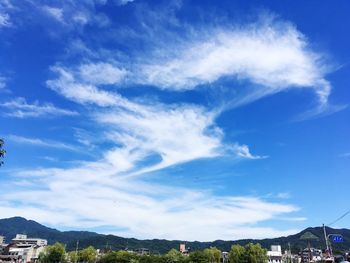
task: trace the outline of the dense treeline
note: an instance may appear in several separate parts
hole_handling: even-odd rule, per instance
[[[175,249],[171,249],[168,253],[162,255],[158,254],[144,255],[122,250],[116,251],[111,251],[101,254],[92,246],[88,247],[77,252],[74,251],[66,253],[64,244],[56,243],[55,244],[47,247],[43,253],[41,253],[39,259],[40,263],[61,263],[65,262],[104,263],[220,263],[222,255],[221,251],[215,247],[207,248],[203,250],[199,250],[192,252],[188,255],[184,255]],[[238,245],[233,245],[224,262],[233,263],[263,263],[267,262],[267,257],[266,250],[264,249],[258,244],[250,243],[244,246]]]
[[[79,240],[79,247],[85,248],[91,245],[96,248],[103,249],[108,245],[112,250],[123,250],[127,247],[132,250],[143,247],[147,248],[154,253],[159,252],[163,254],[167,253],[170,249],[178,247],[180,243],[185,243],[193,250],[203,250],[210,247],[216,247],[222,251],[229,251],[232,245],[238,244],[243,246],[249,243],[259,243],[264,248],[269,249],[271,245],[281,245],[283,251],[289,248],[289,243],[292,253],[298,253],[307,246],[307,241],[299,238],[306,232],[310,232],[320,238],[313,241],[311,245],[316,248],[325,249],[325,244],[323,231],[323,227],[308,228],[294,235],[283,237],[268,239],[250,239],[230,241],[218,240],[210,242],[192,242],[177,240],[164,240],[159,239],[145,240],[140,240],[133,238],[125,238],[112,235],[103,235],[92,232],[80,231],[69,231],[63,232],[41,225],[34,221],[18,217],[6,219],[0,219],[0,233],[5,236],[7,240],[11,240],[17,233],[25,233],[31,237],[39,237],[48,240],[49,245],[58,242],[66,244],[66,250],[75,250],[77,240]],[[333,243],[333,251],[337,252],[346,251],[350,248],[350,229],[335,229],[326,227],[327,233],[340,234],[344,237],[344,243]]]

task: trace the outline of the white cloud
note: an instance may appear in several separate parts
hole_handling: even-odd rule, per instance
[[[143,172],[166,167],[172,165],[200,158],[206,158],[220,155],[221,141],[222,132],[214,124],[214,115],[200,108],[192,106],[186,106],[166,109],[165,107],[159,106],[154,108],[144,107],[137,111],[119,111],[97,114],[95,121],[112,125],[110,129],[115,129],[111,136],[117,142],[130,150],[131,152],[140,151],[140,157],[144,157],[151,154],[156,154],[160,156],[162,161],[156,165],[138,172]]]
[[[94,63],[84,64],[79,67],[79,74],[81,78],[82,79],[87,82],[96,85],[107,84],[111,85],[112,84],[117,84],[121,82],[125,77],[127,73],[125,69],[121,69],[109,63],[103,63],[99,62],[101,63]]]
[[[308,89],[313,90],[317,97],[318,101],[316,108],[305,113],[299,119],[311,118],[317,115],[328,114],[344,109],[344,107],[329,105],[328,98],[331,92],[331,85],[325,76],[334,69],[331,62],[326,60],[326,56],[319,52],[313,51],[307,38],[289,23],[278,21],[270,17],[266,17],[253,24],[238,27],[227,24],[220,26],[206,26],[205,29],[189,27],[178,22],[173,25],[178,27],[181,34],[167,30],[158,24],[168,17],[156,17],[150,22],[157,23],[156,31],[152,31],[148,21],[140,21],[147,32],[140,37],[139,31],[128,31],[128,35],[135,35],[139,44],[148,48],[142,48],[142,53],[135,51],[131,51],[126,58],[104,50],[98,50],[94,52],[85,46],[83,50],[88,51],[90,58],[99,58],[101,62],[84,64],[78,68],[74,69],[74,79],[84,79],[86,84],[111,84],[119,86],[127,86],[137,84],[151,85],[157,88],[178,91],[193,89],[200,89],[201,85],[222,86],[230,87],[235,95],[226,96],[225,107],[230,108],[246,104],[266,96],[290,89]],[[120,41],[135,41],[135,39],[125,39],[125,32],[120,32]],[[115,59],[119,63],[108,63],[108,59]],[[241,85],[243,81],[246,85]]]
[[[290,217],[286,218],[282,218],[282,220],[288,221],[299,222],[305,221],[308,219],[305,217]]]
[[[0,75],[0,90],[4,90],[6,87],[7,78],[4,77]]]
[[[306,38],[291,24],[279,22],[267,18],[263,21],[243,27],[234,27],[230,26],[200,29],[180,40],[175,36],[173,40],[162,40],[167,44],[163,43],[154,53],[141,56],[139,64],[135,68],[135,81],[156,86],[161,89],[167,89],[180,91],[197,88],[202,85],[211,84],[223,80],[224,84],[236,89],[237,81],[247,81],[258,86],[254,92],[250,92],[240,99],[239,104],[245,103],[291,88],[306,88],[314,90],[320,105],[326,105],[331,91],[331,85],[324,77],[331,69],[322,54],[312,51]],[[239,89],[245,89],[241,85]]]
[[[257,227],[258,223],[297,211],[299,209],[293,205],[270,202],[258,197],[228,196],[216,197],[209,192],[172,187],[137,180],[116,175],[114,168],[105,163],[100,162],[95,164],[91,163],[87,166],[73,169],[52,169],[33,171],[27,171],[21,174],[28,180],[34,183],[40,184],[41,188],[36,190],[26,190],[19,192],[4,193],[2,200],[5,204],[0,204],[0,213],[4,216],[16,214],[30,218],[46,224],[70,227],[95,227],[103,225],[114,226],[118,229],[126,229],[120,231],[116,230],[115,234],[143,238],[155,237],[172,239],[201,240],[228,239],[269,237],[289,234],[295,230],[279,231],[271,228]],[[11,207],[11,202],[16,202],[16,208]]]
[[[78,71],[70,71],[61,67],[54,67],[53,70],[58,74],[58,78],[47,82],[48,86],[69,99],[82,104],[90,104],[110,108],[106,110],[97,110],[92,114],[96,123],[105,128],[111,141],[118,146],[105,154],[107,160],[115,166],[123,166],[127,170],[134,168],[134,164],[151,155],[157,155],[162,159],[159,163],[138,171],[137,173],[144,173],[176,164],[200,158],[206,158],[221,155],[221,143],[222,131],[213,123],[217,114],[199,106],[191,105],[165,105],[158,103],[146,104],[136,103],[122,97],[118,93],[108,92],[100,89],[92,84],[100,81],[92,74],[92,79],[80,73],[84,66],[80,66]]]
[[[59,79],[49,80],[46,82],[49,87],[67,98],[76,102],[84,104],[95,104],[99,106],[110,106],[118,104],[122,101],[121,97],[119,95],[98,89],[96,86],[88,82],[76,80],[74,74],[67,70],[61,67],[56,66],[51,70],[59,75]]]
[[[19,97],[10,101],[7,101],[1,104],[0,107],[6,108],[8,110],[4,114],[8,116],[19,118],[35,117],[52,116],[74,116],[79,114],[77,112],[59,108],[55,107],[53,104],[49,103],[40,104],[40,103],[36,101],[32,104],[27,103],[27,101],[23,98]]]
[[[282,199],[287,199],[291,198],[291,194],[288,192],[281,192],[277,194],[276,197]]]
[[[11,23],[9,14],[5,13],[1,13],[0,11],[0,28],[3,27],[8,27],[12,25],[12,23]]]
[[[265,159],[269,157],[270,156],[263,156],[255,155],[251,154],[248,146],[243,144],[244,145],[235,144],[233,146],[232,144],[231,150],[238,156],[242,158],[251,159]]]
[[[53,7],[47,6],[43,6],[42,8],[44,12],[45,12],[50,16],[52,17],[58,21],[62,23],[64,23],[63,10],[62,8]]]
[[[103,84],[100,80],[100,70],[92,70],[98,76],[91,77],[81,73],[82,65],[72,69],[57,66],[51,69],[58,75],[56,79],[47,81],[49,87],[72,101],[85,105],[94,122],[104,129],[103,137],[115,145],[104,152],[103,157],[95,162],[88,162],[70,169],[42,169],[31,171],[23,171],[17,175],[30,181],[40,181],[41,189],[6,195],[5,199],[9,202],[27,201],[17,210],[21,215],[53,225],[63,225],[69,227],[95,227],[108,224],[124,231],[114,232],[119,235],[144,238],[155,237],[159,238],[212,240],[218,238],[231,239],[247,237],[262,237],[282,235],[293,231],[280,231],[270,228],[257,227],[257,223],[299,210],[296,206],[270,202],[258,197],[230,196],[217,197],[208,190],[199,191],[173,187],[144,181],[143,177],[130,175],[139,175],[181,163],[201,158],[208,158],[225,154],[226,149],[222,144],[223,132],[215,125],[216,111],[210,111],[198,105],[180,104],[167,105],[148,101],[143,103],[131,101],[114,92],[104,90],[96,85]],[[252,155],[244,144],[236,154],[242,157],[253,159],[264,157]],[[149,156],[158,156],[157,161],[143,163]],[[0,206],[0,211],[6,215],[9,206]],[[119,83],[119,76],[115,81],[112,77],[111,82]]]
[[[49,140],[45,140],[37,138],[31,138],[10,134],[12,135],[8,135],[7,138],[15,143],[20,144],[27,144],[42,147],[47,147],[60,149],[67,150],[76,151],[77,149],[77,147],[65,143]]]
[[[125,60],[110,56],[112,52],[101,53],[85,59],[82,65],[65,66],[60,63],[50,69],[58,76],[47,81],[48,87],[70,100],[85,106],[85,114],[94,125],[104,131],[95,135],[109,141],[109,147],[101,149],[102,157],[94,162],[87,162],[65,169],[53,168],[22,172],[18,174],[23,182],[23,176],[33,187],[24,191],[4,194],[4,201],[0,205],[0,213],[4,215],[14,213],[54,225],[63,225],[69,227],[90,227],[108,225],[127,229],[116,234],[146,238],[152,237],[178,239],[201,240],[269,237],[290,233],[294,230],[280,231],[271,228],[259,227],[259,223],[297,211],[298,207],[289,204],[267,201],[263,198],[242,196],[216,196],[207,189],[197,190],[178,188],[145,181],[146,173],[202,158],[210,158],[232,153],[244,159],[263,159],[269,156],[252,154],[248,146],[243,144],[223,145],[224,133],[215,122],[222,109],[214,109],[192,104],[163,104],[152,99],[130,100],[115,92],[119,87],[137,84],[153,85],[161,90],[166,89],[179,92],[190,89],[198,89],[201,85],[217,83],[224,79],[224,85],[239,85],[232,79],[248,81],[256,86],[253,93],[246,91],[236,104],[240,105],[291,88],[308,88],[314,90],[323,108],[326,104],[331,87],[324,77],[327,71],[322,62],[322,57],[311,51],[305,38],[291,25],[256,24],[245,28],[222,27],[194,34],[172,42],[167,38],[151,52],[145,49],[144,53],[132,54]],[[77,23],[86,24],[92,17],[87,13],[81,13],[81,17],[73,16]],[[27,142],[48,147],[48,141],[26,138]],[[77,140],[89,146],[90,142],[77,136]],[[15,209],[10,205],[14,203],[19,204]]]
[[[84,25],[88,23],[90,20],[90,14],[86,12],[78,12],[73,15],[72,20],[78,24]]]
[[[126,4],[134,2],[134,0],[117,0],[115,1],[121,5],[126,5]]]

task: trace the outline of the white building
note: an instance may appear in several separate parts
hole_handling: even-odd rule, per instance
[[[268,261],[270,263],[282,263],[282,255],[281,246],[279,245],[272,245],[270,251],[267,251]]]
[[[27,235],[19,234],[18,233],[14,239],[12,239],[12,241],[13,243],[18,244],[26,244],[42,246],[47,246],[47,240],[38,238],[28,238]]]
[[[36,262],[38,259],[40,253],[44,251],[44,250],[47,245],[47,240],[43,239],[35,238],[29,238],[25,235],[19,235],[18,233],[11,243],[4,248],[2,253],[0,256],[0,262],[17,262],[21,263],[32,262]]]

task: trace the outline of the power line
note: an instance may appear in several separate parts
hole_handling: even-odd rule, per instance
[[[332,222],[326,225],[329,226],[330,226],[336,223],[346,216],[350,213],[350,209],[338,218]]]

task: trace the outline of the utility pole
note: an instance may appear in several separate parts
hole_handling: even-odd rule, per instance
[[[76,252],[75,250],[76,254],[75,263],[77,263],[78,257],[78,250],[79,244],[79,240],[77,240],[76,247]]]
[[[328,241],[328,237],[327,237],[325,225],[323,223],[323,228],[324,236],[326,244],[326,248],[328,256],[330,256],[330,253]]]
[[[288,242],[289,254],[289,263],[292,263],[292,258],[291,249],[290,242]]]

